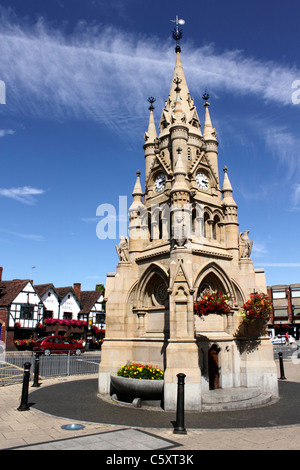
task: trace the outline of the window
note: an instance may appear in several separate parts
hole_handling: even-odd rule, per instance
[[[208,222],[210,218],[208,213],[204,213],[204,237],[206,237],[207,238],[209,234],[208,226]]]
[[[46,309],[44,309],[44,319],[47,318],[53,318],[53,311],[50,311]]]
[[[213,239],[218,240],[219,240],[220,236],[220,227],[219,229],[220,218],[217,216],[215,216],[213,220]]]
[[[273,297],[273,299],[285,299],[286,297],[286,292],[284,291],[273,291],[272,295]]]
[[[21,305],[20,318],[21,319],[29,319],[27,320],[33,319],[34,311],[34,307],[33,305],[29,305],[25,304],[27,305]]]
[[[72,312],[63,312],[63,319],[70,320],[72,319]]]
[[[282,308],[274,307],[274,317],[288,317],[288,312],[286,307]]]
[[[73,341],[70,339],[66,338],[62,338],[63,345],[64,344],[73,344]]]
[[[99,324],[101,323],[105,323],[105,314],[101,313],[97,313],[96,316],[96,323]]]
[[[47,343],[49,343],[60,344],[61,342],[60,338],[56,337],[52,337],[54,338],[49,338],[47,339]]]

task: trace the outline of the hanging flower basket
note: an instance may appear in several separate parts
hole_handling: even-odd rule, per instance
[[[262,293],[260,294],[256,293],[250,295],[250,299],[244,304],[238,315],[238,316],[242,318],[244,322],[249,323],[257,322],[258,320],[261,322],[265,322],[267,321],[272,310],[272,305],[270,300],[266,294]]]
[[[88,324],[87,321],[79,320],[60,319],[54,318],[47,318],[45,319],[44,320],[44,325],[48,326],[52,326],[57,324],[70,327],[87,327]]]
[[[20,350],[25,350],[26,346],[26,344],[24,340],[15,340],[14,343],[17,349]]]
[[[217,314],[221,315],[225,314],[229,314],[231,309],[230,301],[233,297],[229,294],[223,294],[219,291],[215,291],[207,294],[207,292],[202,293],[200,299],[194,303],[194,314],[200,317],[209,315],[210,314]]]

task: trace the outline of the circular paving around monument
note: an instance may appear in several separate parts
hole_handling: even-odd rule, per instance
[[[78,421],[146,428],[171,428],[176,420],[176,412],[169,412],[130,407],[113,404],[99,398],[98,393],[98,379],[89,379],[61,383],[45,387],[41,387],[30,393],[28,402],[30,407],[35,408],[41,411],[58,417],[62,417]],[[279,388],[280,398],[276,403],[257,408],[237,411],[199,412],[185,412],[185,427],[192,429],[219,429],[265,427],[287,426],[300,424],[300,383],[285,381],[279,381]]]

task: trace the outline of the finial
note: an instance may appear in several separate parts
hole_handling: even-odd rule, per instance
[[[138,178],[139,176],[140,178],[141,173],[140,170],[137,170],[136,174]]]
[[[172,33],[174,41],[175,39],[176,41],[176,45],[175,52],[181,52],[181,49],[179,45],[179,41],[182,37],[182,31],[183,30],[179,29],[179,25],[184,25],[186,20],[180,19],[179,20],[177,15],[175,20],[169,20],[172,22],[176,23],[176,27],[174,29]]]
[[[210,97],[211,96],[207,93],[206,89],[204,93],[202,96],[202,98],[205,102],[205,104],[206,104]]]
[[[155,109],[153,105],[153,103],[157,100],[153,97],[150,97],[149,96],[148,101],[150,104],[149,110],[152,111]]]
[[[228,168],[226,167],[228,166],[224,166],[223,170],[225,174],[226,173],[227,173]]]

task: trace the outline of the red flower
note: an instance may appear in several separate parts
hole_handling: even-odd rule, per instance
[[[232,297],[228,294],[223,295],[220,291],[216,291],[211,293],[203,293],[198,301],[194,305],[194,313],[199,316],[207,315],[211,313],[222,314],[230,313],[231,307],[229,301]]]
[[[272,305],[270,300],[266,294],[262,293],[260,294],[256,293],[250,295],[250,299],[244,304],[239,315],[246,321],[249,322],[253,321],[258,318],[268,319],[269,315],[272,310]]]

